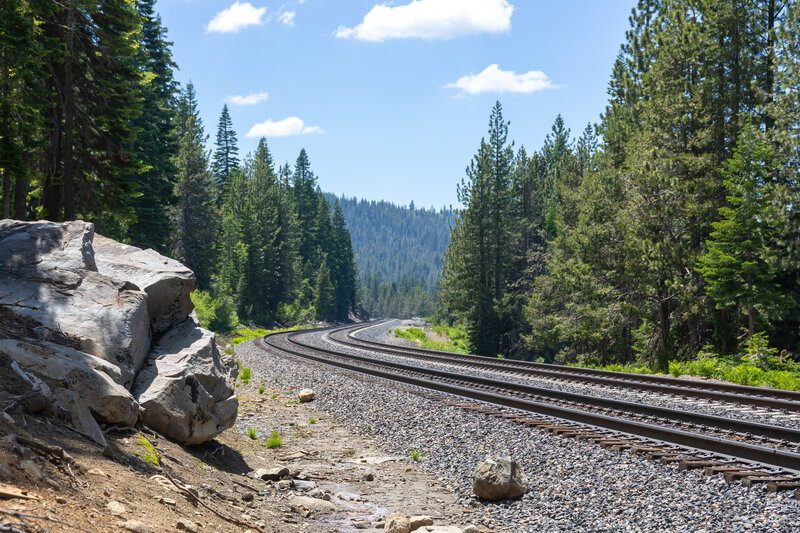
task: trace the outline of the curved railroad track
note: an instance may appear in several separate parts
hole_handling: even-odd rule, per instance
[[[306,359],[375,377],[422,387],[440,393],[442,400],[466,408],[491,414],[567,437],[584,439],[620,450],[627,449],[667,463],[676,462],[683,468],[705,468],[708,474],[723,473],[728,480],[742,480],[744,485],[766,484],[768,490],[800,489],[800,430],[675,409],[584,394],[547,389],[454,371],[437,370],[403,362],[383,360],[375,352],[415,359],[425,359],[468,367],[516,372],[541,376],[544,371],[549,378],[558,371],[552,365],[522,364],[518,361],[498,360],[393,346],[356,338],[353,333],[376,324],[337,327],[270,335],[257,341],[260,348]],[[636,388],[657,385],[658,391],[692,397],[707,398],[716,392],[707,387],[672,383],[667,380],[657,383],[620,379],[616,375],[588,374],[568,371],[558,374],[559,379],[570,379],[615,387]],[[735,386],[736,392],[724,391],[718,399],[765,407],[764,402],[778,402],[765,406],[797,413],[800,403],[782,394],[773,397],[768,390]],[[300,338],[316,332],[333,345],[329,349]],[[468,402],[453,400],[456,396]]]

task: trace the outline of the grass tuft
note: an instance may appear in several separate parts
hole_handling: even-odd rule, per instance
[[[248,428],[246,432],[247,435],[250,439],[255,440],[257,439],[257,435],[255,429],[251,428]]]
[[[271,436],[266,443],[266,447],[271,449],[282,446],[283,440],[278,431],[273,431]]]

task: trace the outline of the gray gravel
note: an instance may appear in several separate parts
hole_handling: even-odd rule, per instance
[[[631,389],[605,387],[601,385],[573,382],[567,382],[539,377],[515,375],[509,372],[478,369],[445,363],[420,360],[410,357],[362,351],[356,351],[361,354],[368,353],[372,356],[391,361],[433,369],[455,371],[467,375],[496,378],[511,383],[523,384],[548,389],[584,394],[590,394],[595,396],[664,407],[695,412],[796,429],[800,429],[800,417],[795,414],[790,415],[774,409],[744,406],[726,402],[692,399],[646,391],[638,392]],[[386,342],[388,329],[400,326],[402,321],[397,320],[362,330],[356,334],[357,338],[379,342]]]
[[[696,471],[685,472],[625,453],[619,454],[584,443],[558,437],[428,399],[423,390],[353,374],[296,359],[269,354],[248,342],[235,348],[239,359],[266,380],[276,376],[285,385],[313,388],[317,393],[317,405],[354,431],[371,436],[391,454],[409,455],[412,447],[420,451],[420,466],[447,481],[461,496],[460,503],[466,522],[480,524],[495,531],[533,532],[546,531],[690,531],[798,531],[800,504],[791,493],[768,494],[759,488],[751,492],[736,484],[726,484],[720,476],[706,477]],[[489,454],[506,454],[518,460],[529,478],[531,489],[521,500],[486,505],[471,498],[471,476],[474,466]]]

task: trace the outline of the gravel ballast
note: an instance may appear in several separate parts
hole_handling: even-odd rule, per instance
[[[707,477],[697,471],[684,472],[625,452],[620,454],[585,443],[561,438],[430,399],[424,390],[348,373],[288,356],[278,356],[261,350],[251,341],[235,348],[240,361],[267,379],[277,376],[283,383],[316,390],[316,407],[326,411],[354,431],[370,436],[390,454],[410,456],[412,448],[418,450],[420,466],[445,480],[458,492],[465,520],[496,531],[786,531],[797,531],[799,504],[792,492],[768,494],[760,488],[749,491],[738,484],[728,484],[719,476]],[[519,462],[530,481],[530,491],[519,500],[491,504],[474,500],[471,489],[471,477],[474,467],[488,455],[508,455]]]

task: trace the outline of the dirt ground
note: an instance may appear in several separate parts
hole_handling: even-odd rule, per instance
[[[111,457],[105,457],[99,446],[71,430],[66,423],[51,416],[24,414],[16,410],[0,416],[0,531],[51,532],[87,532],[127,531],[155,533],[173,531],[224,532],[284,532],[381,531],[373,527],[392,511],[431,516],[437,525],[469,523],[468,509],[454,505],[455,497],[443,484],[417,468],[411,457],[390,457],[368,439],[355,435],[309,403],[297,403],[297,390],[288,384],[262,382],[265,377],[253,375],[249,383],[237,387],[240,403],[238,424],[203,446],[182,447],[144,428],[105,428]],[[291,479],[264,481],[254,478],[255,469],[287,466]],[[284,441],[280,447],[267,448],[266,441],[277,430]],[[256,433],[254,439],[245,434],[252,427]]]

